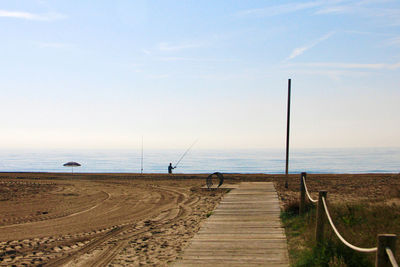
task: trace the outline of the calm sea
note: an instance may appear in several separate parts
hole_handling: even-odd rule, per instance
[[[18,151],[0,151],[0,171],[7,172],[60,172],[71,171],[66,167],[62,164],[73,160],[83,165],[75,170],[77,172],[114,172],[140,173],[141,167],[141,151],[117,150],[92,150],[72,151],[58,150]],[[312,173],[355,173],[400,172],[400,148],[364,148],[360,149],[295,149],[291,150],[289,169],[291,174],[306,171]],[[174,173],[209,173],[217,171],[235,173],[285,173],[285,149],[245,150],[204,150],[192,149],[180,162]],[[166,173],[169,162],[176,163],[186,150],[149,150],[144,152],[144,173]]]

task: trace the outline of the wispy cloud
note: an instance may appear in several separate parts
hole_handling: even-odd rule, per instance
[[[187,57],[161,57],[157,59],[161,61],[182,61],[201,62],[233,62],[236,60],[231,59],[227,59],[209,58],[205,58]]]
[[[172,44],[165,42],[161,42],[163,43],[159,43],[157,47],[160,51],[177,51],[185,49],[195,48],[204,47],[205,45],[205,43],[188,43],[176,44]]]
[[[74,47],[74,45],[69,43],[65,43],[49,42],[40,42],[36,43],[36,45],[41,48],[69,48]]]
[[[340,81],[344,77],[365,77],[369,74],[368,73],[364,71],[354,70],[348,71],[350,70],[346,70],[326,69],[297,69],[293,72],[297,75],[307,75],[316,76],[314,75],[327,77],[333,80]]]
[[[178,43],[160,42],[150,49],[146,48],[141,50],[143,54],[147,55],[148,56],[154,56],[161,53],[170,52],[178,52],[182,50],[205,47],[209,45],[209,42],[190,42]],[[158,60],[167,61],[187,61],[192,60],[192,58],[180,57],[172,56],[174,57],[164,57],[158,58]]]
[[[400,9],[393,7],[382,7],[383,2],[392,2],[394,1],[374,0],[364,1],[348,1],[331,5],[325,5],[320,7],[315,13],[317,15],[338,15],[342,14],[355,15],[370,18],[380,18],[384,19],[385,24],[400,25]]]
[[[50,21],[55,20],[62,19],[66,18],[66,16],[62,14],[56,13],[50,13],[38,14],[21,11],[15,11],[1,10],[0,8],[0,17],[10,18],[21,19],[29,20],[44,21]]]
[[[397,71],[400,67],[400,62],[392,63],[358,63],[336,62],[312,62],[308,63],[291,63],[281,66],[285,69],[297,75],[314,75],[325,76],[330,78],[334,80],[339,80],[343,77],[361,77],[371,75],[371,72],[375,73],[378,71]]]
[[[386,2],[397,2],[393,0],[364,0],[360,1],[356,0],[318,0],[314,1],[309,1],[305,2],[295,1],[289,3],[269,6],[254,9],[242,10],[234,15],[238,17],[269,17],[292,13],[296,12],[309,10],[310,14],[319,15],[337,15],[346,14],[367,17],[384,18],[386,23],[389,23],[395,25],[400,25],[400,9],[391,7],[387,8],[381,6]]]
[[[159,57],[161,58],[157,58],[161,61],[194,61],[197,60],[193,58],[181,57]]]
[[[386,2],[396,2],[392,0],[363,0],[359,1],[349,0],[345,1],[327,2],[318,9],[315,14],[331,14],[335,13],[339,14],[359,12],[363,14],[378,15],[379,17],[379,11],[385,10],[388,11],[390,10],[380,7]],[[393,11],[397,9],[389,9]]]
[[[392,63],[351,63],[329,62],[312,62],[310,63],[294,63],[288,64],[284,67],[289,67],[310,68],[314,68],[319,70],[324,69],[345,69],[349,70],[353,69],[360,70],[383,70],[381,69],[395,70],[400,68],[400,62]]]
[[[275,16],[294,12],[307,9],[314,8],[321,6],[325,2],[319,1],[312,1],[308,2],[302,2],[298,3],[298,2],[291,3],[260,8],[244,10],[235,15],[243,17],[250,16],[262,17],[267,16]]]
[[[327,6],[320,9],[315,12],[315,14],[320,14],[318,15],[325,14],[335,14],[351,13],[354,9],[354,7],[349,5],[339,5],[337,6]]]
[[[386,44],[390,46],[400,46],[400,36],[396,37],[390,39],[386,41]]]
[[[147,78],[152,79],[165,79],[170,77],[170,75],[168,74],[150,74],[146,76]]]
[[[150,50],[146,49],[142,49],[142,52],[147,55],[151,55],[152,54]]]
[[[377,36],[390,37],[394,35],[393,33],[383,32],[361,31],[350,30],[346,30],[342,32],[347,34],[362,35],[366,35]]]
[[[307,45],[301,47],[295,48],[286,60],[287,61],[292,59],[302,54],[308,50],[312,48],[318,44],[326,40],[332,36],[335,32],[329,32],[311,43]]]

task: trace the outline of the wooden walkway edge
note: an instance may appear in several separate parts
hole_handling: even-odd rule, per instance
[[[280,213],[279,200],[275,189],[272,182],[242,182],[237,189],[234,189],[225,196],[211,216],[205,222],[190,244],[184,251],[181,259],[176,262],[174,266],[178,267],[187,266],[289,266],[286,236],[279,217]]]

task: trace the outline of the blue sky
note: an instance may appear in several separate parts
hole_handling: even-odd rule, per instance
[[[400,1],[339,1],[86,1],[4,1],[0,2],[0,58],[1,118],[0,145],[1,149],[18,148],[140,148],[142,135],[147,148],[185,148],[198,138],[197,148],[283,148],[285,143],[287,79],[292,78],[292,113],[291,146],[301,148],[347,147],[400,147],[400,119]]]

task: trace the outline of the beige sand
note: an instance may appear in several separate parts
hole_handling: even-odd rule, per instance
[[[200,227],[209,212],[214,209],[227,189],[209,191],[203,188],[207,175],[165,175],[147,174],[142,176],[133,174],[77,174],[73,176],[69,174],[4,173],[0,175],[0,265],[37,265],[42,264],[50,266],[97,266],[101,265],[124,266],[135,266],[144,265],[165,266],[176,259]],[[330,199],[340,200],[341,195],[354,198],[366,197],[396,201],[400,195],[400,178],[398,174],[376,174],[372,175],[313,175],[309,177],[309,188],[312,193],[322,188],[328,189]],[[298,196],[299,175],[289,175],[289,189],[284,189],[284,175],[261,175],[225,175],[225,183],[235,183],[241,181],[274,181],[282,203],[287,203]]]
[[[212,192],[201,188],[205,180],[177,180],[172,178],[167,180],[137,179],[122,179],[113,177],[87,180],[78,175],[64,179],[55,175],[52,180],[42,176],[38,180],[28,175],[17,179],[2,178],[0,182],[2,199],[0,207],[0,265],[46,264],[52,266],[96,266],[109,264],[118,265],[165,265],[175,259],[185,245],[199,228],[200,222],[205,219],[208,212],[214,209],[223,194],[222,190]]]

